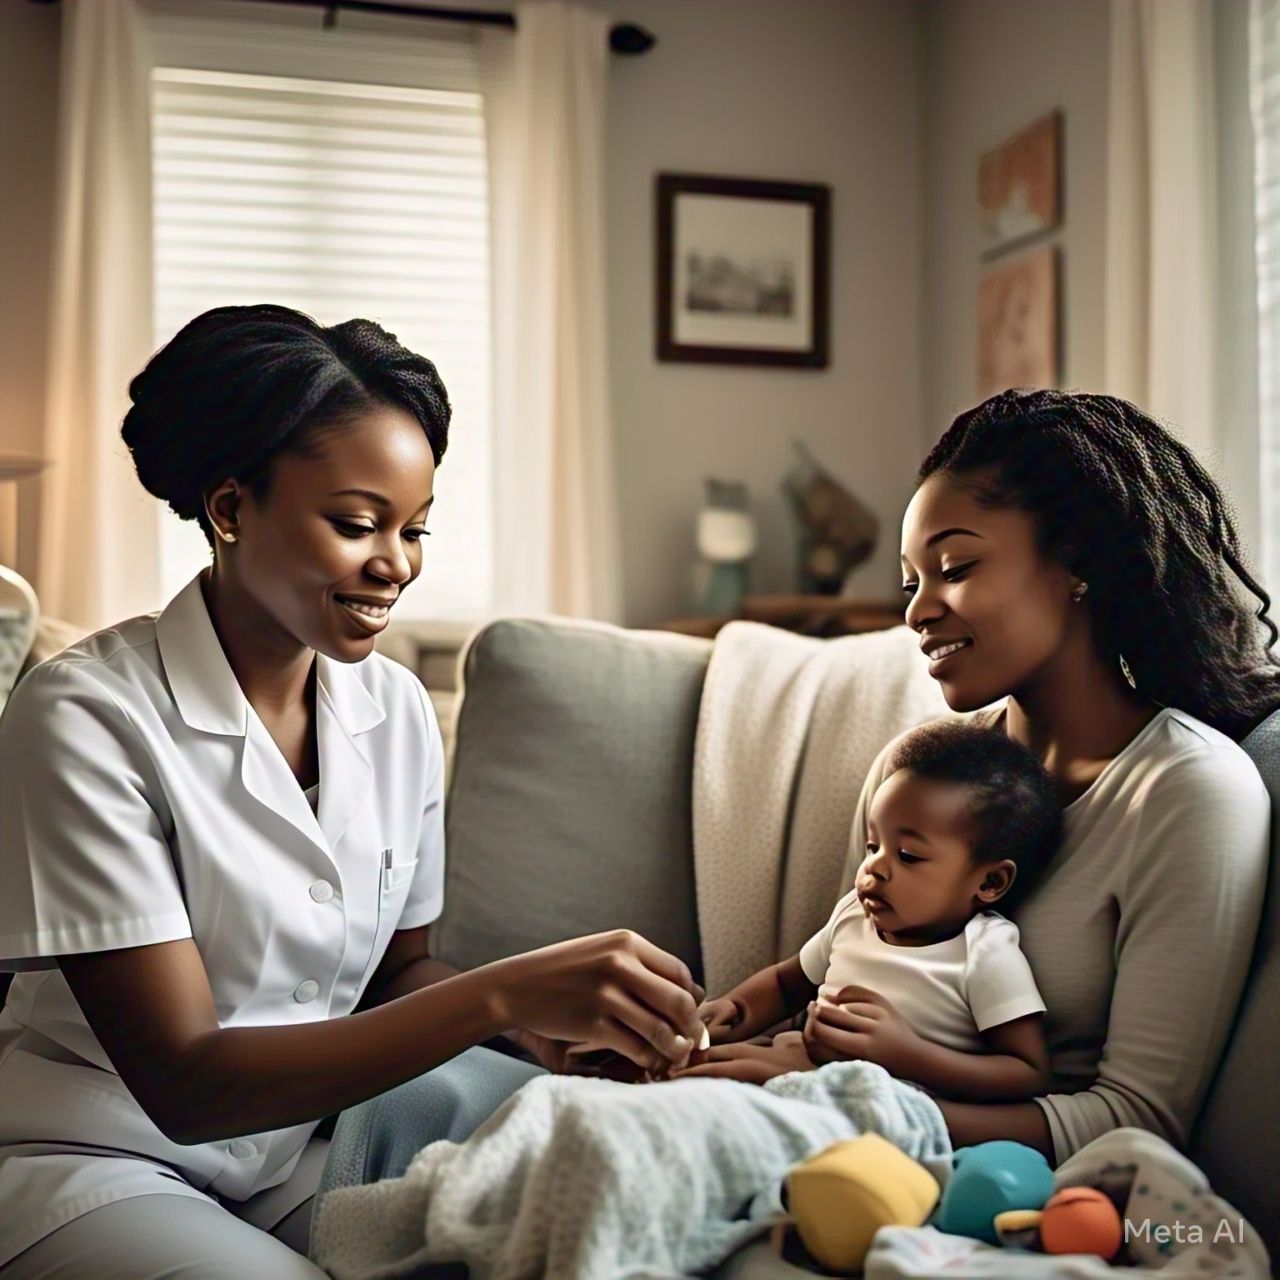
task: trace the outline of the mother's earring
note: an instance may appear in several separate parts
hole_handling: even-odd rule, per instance
[[[219,529],[217,531],[222,540],[228,543],[234,543],[238,541],[237,534],[230,532],[225,532]]]
[[[1088,584],[1082,582],[1072,589],[1071,594],[1072,603],[1078,603],[1088,591]]]

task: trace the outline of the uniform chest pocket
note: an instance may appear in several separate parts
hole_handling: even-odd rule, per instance
[[[393,850],[383,850],[380,888],[383,901],[411,881],[418,862],[416,857],[398,862],[394,860]]]
[[[359,986],[362,992],[381,960],[402,910],[419,858],[414,858],[396,862],[393,849],[383,849],[381,853],[379,875],[379,891],[376,901],[369,957]]]

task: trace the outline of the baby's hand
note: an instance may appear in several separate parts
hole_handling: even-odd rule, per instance
[[[840,990],[832,1002],[821,1000],[811,1005],[804,1033],[805,1047],[811,1058],[820,1063],[841,1060],[863,1060],[877,1063],[897,1077],[911,1078],[920,1037],[886,998],[869,988],[850,986]]]
[[[693,1055],[689,1066],[671,1071],[671,1079],[706,1077],[730,1078],[749,1083],[762,1084],[781,1074],[811,1070],[815,1064],[807,1057],[800,1035],[785,1032],[766,1044],[751,1042],[722,1045]]]
[[[715,1045],[730,1042],[733,1038],[733,1030],[742,1023],[743,1011],[735,1002],[724,997],[704,1002],[697,1010],[698,1016],[706,1026],[709,1038],[709,1044]],[[695,1048],[705,1048],[705,1045],[699,1045]]]

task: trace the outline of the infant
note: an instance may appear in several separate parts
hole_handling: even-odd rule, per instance
[[[828,922],[791,958],[762,971],[700,1008],[712,1045],[675,1076],[718,1075],[756,1082],[842,1058],[872,1061],[938,1096],[966,1101],[1009,1102],[1030,1099],[1048,1089],[1048,1056],[1042,1024],[1044,1006],[1012,922],[991,908],[1026,890],[1055,853],[1061,837],[1061,811],[1052,781],[1030,751],[1001,732],[947,720],[922,726],[896,743],[885,779],[869,801],[866,849],[851,892],[837,903]],[[807,1010],[804,1030],[751,1041],[774,1025]]]

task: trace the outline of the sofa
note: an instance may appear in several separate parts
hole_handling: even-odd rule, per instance
[[[692,760],[700,697],[712,645],[706,640],[571,621],[501,620],[478,631],[462,656],[461,693],[456,709],[447,806],[446,906],[432,930],[432,950],[440,958],[465,969],[566,938],[622,925],[682,958],[701,977],[692,851]],[[1280,1260],[1280,876],[1280,822],[1273,820],[1272,871],[1254,962],[1232,1037],[1206,1101],[1189,1152],[1214,1184],[1261,1232],[1273,1259]],[[809,1275],[756,1243],[727,1260],[716,1280],[783,1280]],[[1278,711],[1242,744],[1256,762],[1275,804],[1280,796],[1280,716]],[[77,639],[73,627],[49,623],[26,666]]]
[[[463,969],[576,935],[622,926],[635,930],[701,971],[692,852],[692,760],[700,696],[712,644],[695,638],[560,621],[501,620],[480,630],[464,652],[447,809],[447,866],[444,916],[432,927],[433,953]],[[1273,823],[1272,874],[1252,971],[1232,1035],[1194,1133],[1189,1153],[1223,1195],[1259,1229],[1273,1258],[1280,1259],[1280,909],[1277,823]],[[1257,764],[1275,804],[1280,795],[1280,711],[1242,743]],[[744,1280],[809,1274],[777,1258],[758,1242],[726,1262],[716,1276]]]

